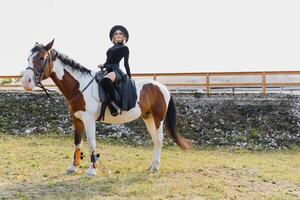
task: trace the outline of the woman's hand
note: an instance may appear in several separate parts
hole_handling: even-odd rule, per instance
[[[97,67],[99,68],[103,68],[104,67],[103,64],[99,64]]]

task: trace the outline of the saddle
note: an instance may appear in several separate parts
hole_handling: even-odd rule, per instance
[[[131,79],[125,74],[122,79],[114,84],[114,91],[116,95],[116,102],[115,102],[123,111],[127,111],[134,107],[136,105],[136,101],[137,97],[136,92],[135,82]],[[107,106],[109,106],[109,103],[105,91],[102,87],[101,85],[101,81],[107,73],[107,71],[106,70],[102,70],[98,72],[97,72],[95,76],[95,79],[98,84],[98,86],[99,98],[101,103],[100,114],[98,118],[98,121],[104,120],[105,111]]]

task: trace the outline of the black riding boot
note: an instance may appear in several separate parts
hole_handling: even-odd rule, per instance
[[[105,92],[109,103],[108,106],[112,115],[115,116],[121,113],[121,109],[120,108],[116,103],[116,97],[114,85],[110,78],[103,78],[101,81],[101,85]]]

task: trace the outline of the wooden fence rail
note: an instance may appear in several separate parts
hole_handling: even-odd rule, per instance
[[[294,75],[300,75],[300,71],[254,71],[252,72],[203,72],[181,73],[140,73],[132,74],[132,78],[145,78],[147,77],[159,81],[160,78],[165,77],[176,77],[180,78],[185,77],[185,78],[194,77],[198,77],[203,79],[203,82],[191,83],[185,82],[187,83],[167,83],[169,82],[163,83],[168,87],[182,88],[185,87],[198,87],[205,88],[206,94],[210,94],[211,89],[216,87],[223,88],[229,87],[234,89],[235,88],[247,88],[254,87],[261,88],[261,92],[265,95],[268,87],[300,87],[300,77],[298,82],[288,82],[288,79],[285,79],[284,82],[268,82],[267,77],[285,76]],[[249,76],[260,77],[261,81],[257,82],[213,82],[212,79],[214,77],[233,77],[236,76]],[[0,84],[0,88],[7,88],[5,89],[21,87],[21,85],[12,83],[13,84],[6,84],[2,85]],[[14,76],[0,76],[0,82],[4,79],[20,79],[21,76],[12,75]],[[55,87],[55,84],[47,84],[46,87]]]

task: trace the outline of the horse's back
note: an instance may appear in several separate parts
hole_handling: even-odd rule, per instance
[[[162,92],[164,92],[168,91],[167,87],[163,84],[155,80],[151,79],[141,79],[143,80],[139,80],[135,81],[137,90],[139,90],[143,89],[144,86],[154,84],[152,85],[156,85]]]
[[[170,93],[166,86],[159,82],[151,79],[144,79],[142,80],[136,81],[136,86],[138,95],[138,99],[139,99],[141,94],[150,95],[155,95],[152,93],[155,93],[160,92],[163,96],[165,100],[165,102],[169,102],[170,98]]]

